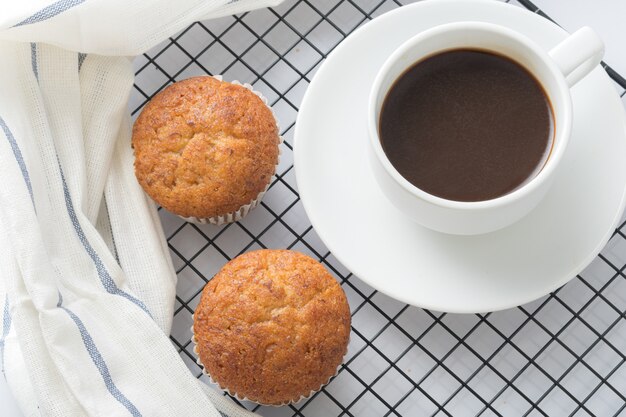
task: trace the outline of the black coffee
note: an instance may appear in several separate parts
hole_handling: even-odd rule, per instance
[[[380,115],[379,133],[382,146],[391,163],[410,183],[431,194],[455,201],[482,201],[502,196],[513,191],[535,176],[543,167],[551,150],[553,138],[553,123],[551,106],[539,82],[524,68],[508,58],[484,51],[460,49],[437,54],[415,64],[396,80],[385,98]]]

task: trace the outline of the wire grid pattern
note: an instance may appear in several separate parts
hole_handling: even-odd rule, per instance
[[[287,0],[278,7],[192,25],[135,60],[136,83],[130,104],[134,117],[148,100],[170,83],[196,75],[221,74],[227,79],[250,83],[267,97],[280,121],[284,140],[278,171],[262,203],[241,222],[221,227],[190,224],[163,210],[159,210],[178,278],[176,306],[171,339],[192,372],[210,384],[197,364],[191,341],[192,315],[204,285],[229,260],[241,253],[260,248],[290,248],[319,259],[341,283],[348,297],[352,314],[352,334],[348,354],[336,377],[319,392],[297,404],[278,408],[264,407],[244,401],[242,405],[265,416],[466,416],[561,415],[626,416],[626,222],[622,222],[604,250],[587,269],[559,290],[532,303],[497,313],[469,315],[445,314],[404,305],[369,287],[343,267],[326,248],[310,225],[299,198],[293,168],[292,150],[294,123],[301,98],[317,68],[332,49],[354,29],[382,13],[413,1],[393,0]],[[626,82],[614,71],[607,69],[626,105]],[[510,1],[547,17],[528,0]]]

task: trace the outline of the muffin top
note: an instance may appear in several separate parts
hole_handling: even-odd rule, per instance
[[[144,108],[134,124],[132,135],[132,144],[135,155],[135,173],[139,182],[148,195],[167,210],[184,217],[210,218],[233,212],[255,199],[269,183],[277,162],[279,138],[277,124],[272,112],[256,94],[243,86],[220,81],[212,77],[205,76],[192,78],[172,84],[154,97]]]
[[[303,254],[287,250],[260,250],[246,253],[229,262],[205,287],[194,315],[194,335],[200,360],[211,377],[222,387],[234,395],[264,404],[278,405],[295,401],[317,390],[335,374],[346,352],[350,331],[350,311],[343,289],[320,263]]]

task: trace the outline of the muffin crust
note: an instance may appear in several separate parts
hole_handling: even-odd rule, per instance
[[[279,138],[277,124],[272,112],[255,93],[242,86],[220,81],[212,77],[195,77],[172,84],[154,97],[145,107],[133,125],[132,144],[135,154],[135,173],[140,184],[150,197],[169,211],[184,217],[210,218],[233,212],[255,199],[269,184],[277,163]]]
[[[205,287],[194,316],[194,334],[200,360],[209,374],[223,389],[227,389],[231,394],[264,404],[279,405],[295,401],[317,390],[335,374],[346,352],[350,330],[350,311],[343,289],[320,263],[301,253],[285,250],[261,250],[246,253],[229,262]]]

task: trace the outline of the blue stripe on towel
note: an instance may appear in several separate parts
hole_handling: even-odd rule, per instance
[[[32,42],[30,43],[31,53],[31,64],[33,72],[37,80],[39,79],[38,76],[37,55],[37,44]]]
[[[10,330],[11,324],[11,318],[9,306],[9,300],[7,294],[5,297],[5,303],[3,313],[3,330],[2,334],[0,338],[0,361],[2,369],[3,374],[5,369],[4,364],[4,347],[6,338]]]
[[[124,297],[138,306],[151,316],[151,315],[144,303],[131,295],[120,289],[117,286],[97,254],[87,239],[77,217],[63,171],[59,161],[58,161],[67,211],[76,232],[83,246],[95,265],[97,272],[102,284],[107,292]]]
[[[11,131],[8,127],[3,118],[0,115],[0,125],[12,149],[15,158],[18,164],[20,169],[27,188],[34,208],[34,200],[32,187],[29,175],[20,149]]]
[[[57,306],[66,312],[78,327],[83,343],[96,367],[102,377],[106,387],[113,397],[128,410],[133,417],[141,417],[141,414],[134,404],[118,389],[113,380],[107,365],[96,345],[92,337],[78,316],[70,310],[62,305],[62,297],[59,292],[59,301]]]
[[[32,15],[13,26],[13,27],[17,27],[31,24],[36,23],[47,20],[64,12],[71,8],[84,2],[86,0],[59,0],[47,6],[38,11]]]
[[[81,68],[85,59],[87,56],[87,54],[83,53],[78,53],[78,70],[79,72]]]

